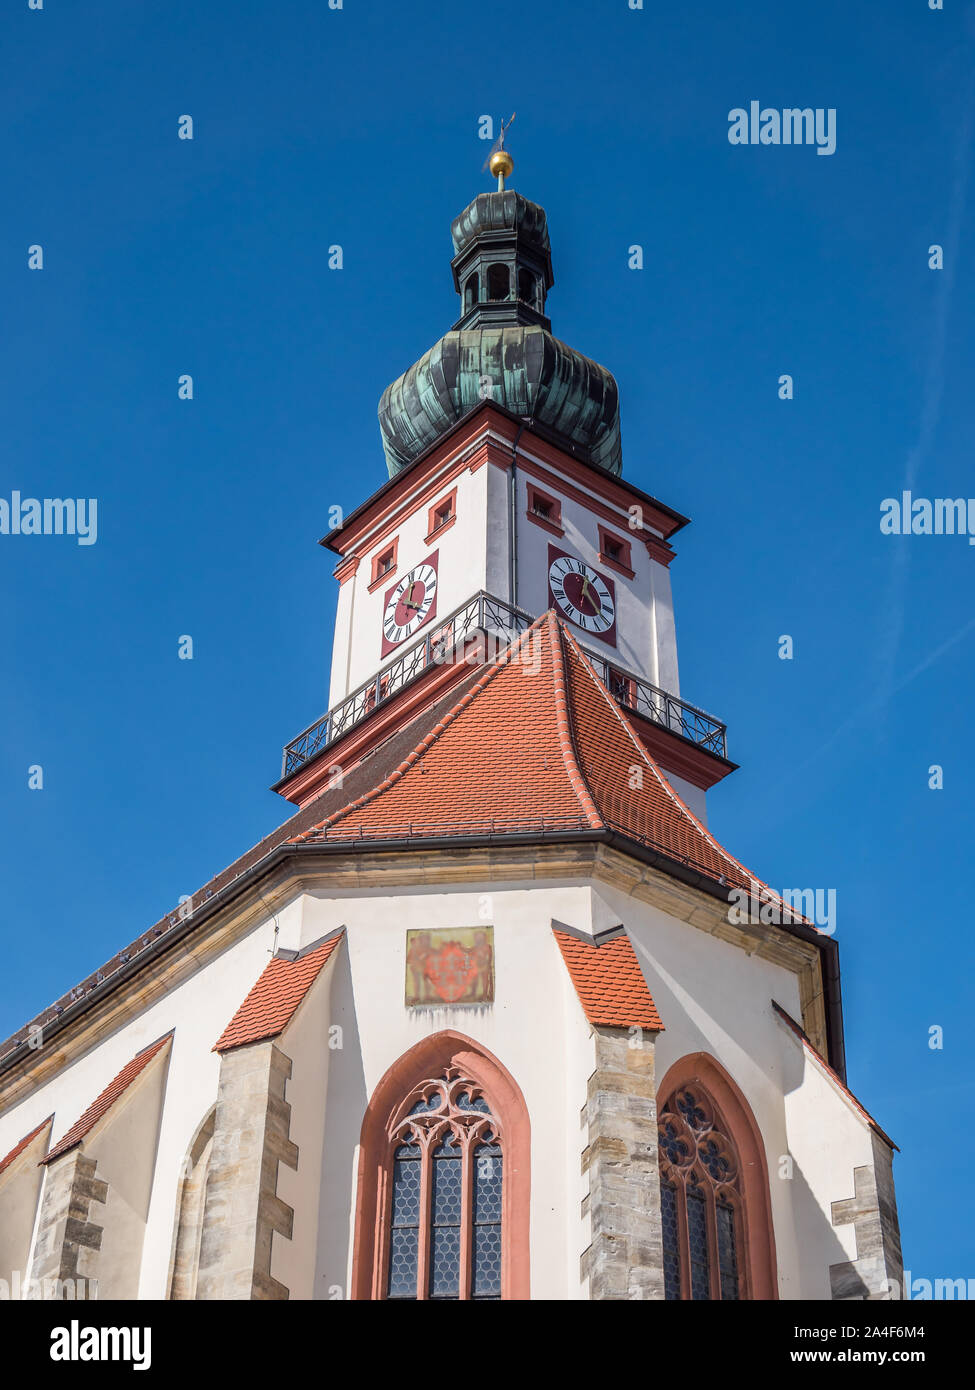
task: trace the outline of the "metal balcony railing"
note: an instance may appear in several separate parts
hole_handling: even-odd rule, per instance
[[[616,665],[587,647],[585,653],[596,674],[616,701],[622,706],[676,733],[721,758],[727,758],[726,725],[704,711],[661,689],[645,679]]]
[[[433,623],[429,633],[301,733],[284,748],[282,779],[294,773],[433,665],[447,664],[472,635],[480,633],[487,639],[485,657],[511,642],[535,621],[532,615],[482,591],[441,621]],[[726,727],[716,719],[590,650],[584,649],[592,668],[617,702],[721,757],[726,757]]]

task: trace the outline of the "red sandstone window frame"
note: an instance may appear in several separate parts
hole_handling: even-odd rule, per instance
[[[428,520],[426,542],[430,543],[433,539],[452,527],[456,521],[456,506],[457,488],[455,487],[428,510]],[[444,510],[448,510],[449,515],[443,516]]]
[[[526,517],[534,524],[558,536],[564,536],[561,511],[562,505],[559,499],[543,491],[530,481],[526,481],[527,498]]]
[[[629,578],[633,578],[635,574],[632,564],[631,540],[625,538],[601,523],[597,523],[599,535],[599,558],[600,562]]]
[[[529,1298],[530,1122],[521,1090],[500,1062],[467,1036],[449,1029],[421,1041],[391,1066],[376,1088],[366,1110],[361,1133],[353,1255],[352,1298],[358,1300],[385,1300],[387,1291],[392,1173],[395,1146],[392,1139],[419,1087],[450,1070],[471,1083],[486,1100],[500,1136],[504,1163],[501,1230],[501,1300]],[[423,1261],[427,1242],[422,1238],[429,1228],[421,1225],[418,1300],[429,1298]],[[471,1220],[467,1216],[466,1257],[462,1245],[460,1298],[470,1298],[462,1282],[470,1273],[469,1233]],[[464,1164],[470,1187],[470,1164]],[[465,1213],[471,1209],[465,1195]]]
[[[398,535],[376,552],[371,561],[371,578],[368,587],[370,593],[381,584],[395,574],[398,560]],[[385,568],[381,567],[384,560],[390,560],[389,565]]]
[[[734,1212],[735,1236],[740,1301],[776,1300],[778,1296],[775,1246],[765,1148],[757,1123],[744,1095],[725,1069],[710,1054],[698,1053],[681,1058],[667,1072],[658,1089],[658,1123],[663,1120],[667,1108],[680,1092],[688,1090],[701,1093],[712,1109],[716,1130],[728,1140],[737,1160],[736,1191],[723,1188],[723,1195]],[[679,1232],[681,1300],[690,1299],[690,1270],[686,1256],[689,1246],[686,1201],[678,1199],[677,1210]],[[715,1200],[706,1201],[709,1250],[716,1256],[709,1261],[710,1299],[720,1298]],[[675,1175],[662,1152],[658,1151],[661,1180],[686,1182],[688,1173],[700,1164],[689,1165],[683,1176]]]

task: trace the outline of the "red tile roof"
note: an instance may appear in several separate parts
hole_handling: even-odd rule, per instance
[[[0,1175],[4,1172],[21,1154],[53,1119],[53,1115],[43,1120],[38,1126],[18,1142],[8,1154],[0,1160]]]
[[[137,1054],[101,1093],[75,1124],[49,1152],[41,1162],[48,1164],[71,1149],[78,1146],[97,1123],[133,1083],[153,1059],[171,1040],[174,1034],[170,1032]]]
[[[555,937],[586,1016],[591,1024],[621,1028],[638,1027],[651,1031],[662,1031],[664,1027],[645,980],[631,942],[625,932],[600,943],[586,941],[553,927]]]
[[[41,1012],[32,1023],[52,1027],[131,975],[140,965],[202,920],[279,850],[302,841],[392,840],[469,835],[614,830],[638,841],[674,864],[728,888],[739,887],[780,907],[783,921],[806,921],[721,847],[679,797],[593,671],[568,629],[549,611],[494,663],[465,677],[460,696],[456,689],[422,710],[346,772],[345,789],[330,787],[205,885],[184,908],[167,915],[75,989]],[[0,1068],[22,1047],[30,1034],[27,1024],[0,1045]],[[630,786],[637,769],[644,785]]]
[[[433,836],[569,829],[615,829],[721,884],[748,888],[780,905],[784,920],[803,920],[718,843],[671,786],[593,670],[568,628],[549,610],[491,665],[394,769],[373,786],[291,841],[397,838],[407,834]]]
[[[212,1050],[221,1052],[279,1035],[285,1028],[344,935],[344,930],[312,950],[293,959],[281,956],[271,960],[243,1001]]]

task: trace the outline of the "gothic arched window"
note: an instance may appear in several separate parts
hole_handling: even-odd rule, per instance
[[[530,1125],[523,1096],[510,1075],[498,1061],[463,1035],[447,1030],[423,1040],[392,1065],[373,1093],[362,1126],[351,1296],[357,1299],[434,1300],[489,1300],[529,1298],[529,1245]]]
[[[477,303],[479,299],[479,277],[476,271],[468,277],[465,286],[465,311],[471,310]]]
[[[737,1150],[712,1099],[699,1084],[678,1087],[658,1114],[665,1299],[738,1300],[745,1297],[742,1280],[742,1256],[744,1220],[740,1162]]]
[[[501,1295],[502,1197],[504,1174],[504,1147],[500,1125],[480,1087],[450,1067],[439,1079],[425,1081],[410,1094],[389,1134],[391,1169],[389,1189],[386,1297],[392,1299],[499,1299]]]

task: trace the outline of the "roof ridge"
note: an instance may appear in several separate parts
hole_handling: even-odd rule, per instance
[[[296,843],[308,839],[333,826],[352,812],[368,804],[402,779],[406,774],[438,740],[443,733],[470,704],[473,700],[501,671],[511,664],[514,655],[529,636],[544,620],[544,615],[537,619],[505,649],[504,653],[489,664],[485,672],[453,705],[395,769],[377,785],[293,839],[290,843]]]
[[[556,709],[556,730],[565,768],[569,781],[592,828],[597,829],[605,828],[605,821],[596,804],[589,784],[578,761],[573,734],[573,717],[570,707],[567,673],[561,639],[561,624],[552,608],[544,615],[553,650],[553,681]]]
[[[646,762],[656,777],[662,789],[677,806],[680,812],[688,818],[712,847],[732,865],[743,873],[749,882],[765,889],[785,907],[783,901],[772,887],[759,878],[725,848],[699,819],[671,784],[645,746],[635,733],[622,711],[592,670],[583,650],[571,632],[566,627],[566,635],[578,656],[582,657],[586,672],[599,694],[623,728],[630,741]]]

